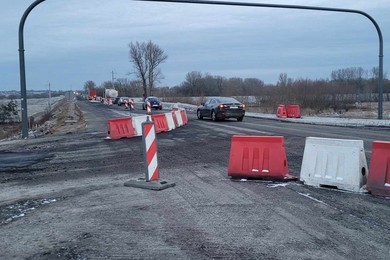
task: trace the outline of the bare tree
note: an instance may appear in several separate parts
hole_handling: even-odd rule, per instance
[[[136,76],[139,78],[142,83],[143,89],[143,93],[144,99],[147,95],[147,81],[148,63],[145,57],[146,44],[144,43],[141,44],[137,41],[135,44],[131,43],[129,45],[130,48],[129,55],[130,62],[134,64]]]
[[[130,48],[129,55],[130,62],[134,64],[136,76],[142,83],[143,89],[143,94],[145,98],[148,94],[147,91],[149,85],[149,93],[151,96],[155,84],[162,76],[161,70],[157,67],[162,63],[165,62],[168,57],[160,47],[151,41],[147,43],[141,43],[137,42],[128,44]]]
[[[152,42],[153,41],[149,41],[146,45],[146,49],[145,53],[147,62],[148,62],[148,78],[149,92],[151,96],[155,82],[157,82],[163,77],[161,71],[158,67],[161,63],[165,62],[168,57],[160,47]]]

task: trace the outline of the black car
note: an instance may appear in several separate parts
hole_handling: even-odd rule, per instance
[[[116,97],[112,102],[114,104],[118,104],[118,102],[120,99],[120,97]]]
[[[205,117],[210,117],[213,121],[221,120],[229,118],[236,118],[238,122],[243,120],[245,113],[245,105],[241,103],[235,99],[231,97],[209,97],[197,110],[197,115],[198,119],[202,119]]]
[[[124,105],[126,102],[126,101],[129,102],[130,98],[128,97],[119,97],[119,99],[117,101],[117,105],[120,106]]]
[[[142,106],[143,110],[146,110],[147,106],[147,102],[149,101],[151,106],[151,108],[153,108],[157,110],[158,108],[158,110],[162,110],[162,104],[159,98],[151,96],[152,97],[147,97],[144,102]]]

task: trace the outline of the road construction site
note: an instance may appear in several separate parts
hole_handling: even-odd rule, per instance
[[[7,162],[18,161],[0,167],[0,228],[2,259],[255,259],[387,259],[390,254],[390,200],[383,196],[375,196],[363,190],[353,191],[323,185],[318,187],[307,185],[300,180],[306,138],[311,137],[361,140],[368,165],[373,155],[373,140],[390,141],[387,127],[355,126],[351,127],[293,123],[282,120],[246,117],[242,123],[232,120],[217,122],[196,119],[196,113],[187,110],[188,122],[180,127],[157,134],[158,165],[160,177],[175,183],[174,187],[158,191],[124,186],[128,180],[145,176],[145,168],[142,137],[138,135],[117,140],[107,139],[107,123],[109,119],[124,117],[124,113],[143,114],[142,110],[128,111],[98,103],[79,101],[67,107],[72,111],[82,111],[69,120],[69,111],[62,111],[65,120],[57,119],[57,130],[25,140],[17,139],[0,141],[0,154],[8,157]],[[233,178],[228,175],[232,139],[233,135],[250,136],[283,136],[288,173],[297,180],[280,180],[256,178]]]

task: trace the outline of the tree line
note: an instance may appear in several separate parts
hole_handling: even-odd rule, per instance
[[[129,44],[129,60],[133,67],[134,80],[123,78],[118,79],[114,82],[108,81],[102,83],[99,87],[92,81],[85,82],[84,87],[85,91],[92,88],[96,89],[98,95],[103,96],[104,89],[111,88],[118,90],[121,96],[145,97],[151,95],[160,96],[166,100],[175,101],[180,97],[182,99],[188,97],[227,96],[254,96],[257,104],[274,107],[281,103],[297,104],[304,108],[311,108],[319,110],[329,108],[340,109],[352,103],[367,101],[378,101],[378,68],[374,67],[370,70],[366,70],[360,67],[353,67],[338,69],[331,72],[329,79],[292,79],[285,73],[280,73],[277,84],[266,84],[260,79],[255,78],[225,77],[197,71],[188,72],[185,76],[183,82],[176,86],[156,86],[164,76],[158,65],[167,61],[168,55],[156,44],[150,41],[145,43],[134,42]],[[386,100],[389,100],[390,83],[385,74],[384,91]]]

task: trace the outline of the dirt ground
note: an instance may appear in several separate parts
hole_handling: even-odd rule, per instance
[[[39,112],[32,116],[34,120],[29,122],[29,137],[35,137],[47,134],[63,133],[67,133],[82,129],[85,127],[85,124],[82,112],[80,110],[75,104],[76,103],[70,101],[62,100],[54,107],[51,113],[45,112]],[[11,123],[9,124],[2,124],[0,130],[0,140],[7,139],[12,139],[19,138],[20,136],[21,123]]]

